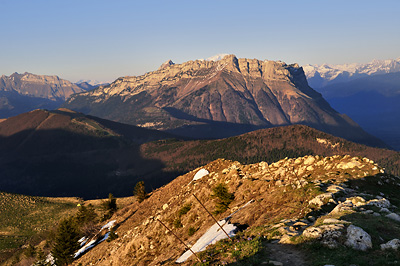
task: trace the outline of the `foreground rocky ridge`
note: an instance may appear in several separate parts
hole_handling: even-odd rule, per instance
[[[250,131],[256,128],[294,124],[306,124],[326,132],[361,142],[372,141],[373,137],[369,136],[349,118],[338,113],[315,91],[309,87],[302,68],[296,64],[288,65],[279,61],[262,61],[254,59],[237,58],[233,55],[229,55],[218,61],[195,60],[180,64],[168,63],[156,71],[135,77],[121,77],[108,86],[102,86],[92,91],[73,95],[65,104],[67,108],[113,120],[156,129],[169,130],[177,134],[194,137],[226,137]]]
[[[340,252],[354,249],[367,250],[374,256],[391,248],[397,243],[395,239],[400,237],[400,232],[397,219],[400,200],[396,193],[400,183],[399,177],[387,175],[382,168],[367,158],[346,156],[307,156],[295,159],[284,159],[269,165],[264,162],[244,166],[238,162],[219,159],[177,178],[167,185],[151,193],[150,197],[140,204],[136,203],[119,211],[112,219],[117,219],[115,230],[119,237],[111,242],[103,242],[79,258],[74,264],[95,265],[170,265],[186,250],[157,220],[161,221],[174,231],[190,247],[214,222],[195,199],[194,194],[210,211],[214,210],[215,199],[211,197],[212,189],[218,184],[224,184],[234,195],[234,199],[227,211],[215,217],[219,219],[231,215],[230,221],[241,229],[248,227],[235,237],[235,242],[223,241],[219,244],[211,246],[199,256],[207,263],[218,265],[252,257],[259,264],[276,263],[273,265],[316,265],[312,257],[319,252],[336,254],[335,248]],[[281,262],[270,260],[275,259],[273,250],[282,248],[283,244],[292,245],[300,251],[305,249],[308,253],[301,257],[301,261],[289,264],[281,256]],[[340,255],[322,259],[326,264],[347,265],[340,262]],[[247,244],[257,245],[257,250],[252,253],[247,250]],[[195,175],[201,170],[204,174],[200,179],[194,180]],[[381,222],[388,228],[383,232],[379,232]],[[250,200],[254,202],[242,209],[238,209]],[[193,255],[187,265],[196,263]],[[235,253],[235,247],[240,247],[241,253]],[[311,249],[316,245],[322,245],[316,250]],[[393,258],[388,255],[386,263]],[[363,252],[360,256],[370,256]],[[353,259],[359,259],[352,254]]]

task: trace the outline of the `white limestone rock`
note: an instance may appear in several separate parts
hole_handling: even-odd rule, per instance
[[[387,214],[386,217],[394,220],[398,222],[400,222],[400,216],[398,214],[394,213],[389,213],[391,214]]]
[[[314,204],[319,207],[320,207],[327,203],[331,198],[332,200],[333,193],[329,192],[327,193],[321,194],[316,196],[316,197],[309,201],[309,205]]]
[[[309,227],[303,231],[303,236],[307,238],[314,238],[318,239],[322,237],[322,233],[323,233],[322,229],[318,227]]]
[[[388,243],[382,244],[380,245],[381,249],[381,250],[392,249],[397,250],[400,246],[400,240],[398,239],[393,239],[387,242]]]
[[[347,239],[345,243],[345,245],[357,250],[360,250],[365,251],[370,248],[372,248],[372,245],[371,236],[361,228],[353,225],[350,225],[347,229]]]

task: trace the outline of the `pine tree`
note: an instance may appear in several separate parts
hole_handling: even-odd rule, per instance
[[[144,181],[140,181],[135,185],[134,192],[134,197],[135,195],[137,199],[140,204],[145,198],[146,200],[147,195],[145,189]]]
[[[112,216],[115,212],[117,209],[116,197],[115,199],[112,193],[109,193],[109,197],[108,200],[103,202],[103,207],[105,211],[105,213],[102,219],[103,221],[108,219],[112,217]]]
[[[80,246],[78,242],[79,238],[79,233],[78,229],[76,225],[72,219],[65,219],[60,222],[58,227],[55,239],[55,243],[53,248],[51,252],[56,261],[56,265],[61,266],[70,264],[74,259],[74,253],[78,250]]]
[[[216,197],[218,199],[216,204],[216,208],[213,214],[217,214],[225,212],[228,208],[230,204],[234,199],[234,195],[233,193],[229,193],[228,190],[224,184],[221,183],[217,185],[217,186],[213,188],[213,192],[212,197]]]

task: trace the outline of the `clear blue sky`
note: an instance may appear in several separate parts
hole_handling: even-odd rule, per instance
[[[37,74],[57,75],[74,82],[80,79],[96,79],[102,81],[113,80],[120,76],[138,75],[157,69],[164,61],[171,59],[177,63],[208,57],[221,53],[232,53],[239,57],[275,60],[281,60],[288,63],[311,64],[320,64],[325,63],[336,64],[356,62],[362,63],[377,59],[390,59],[400,57],[400,0],[379,0],[289,1],[268,0],[262,1],[185,0],[179,1],[169,0],[159,1],[107,0],[0,0],[0,74],[10,75],[14,72],[29,72]]]

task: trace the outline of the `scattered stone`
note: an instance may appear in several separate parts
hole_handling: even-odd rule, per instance
[[[276,266],[283,266],[283,263],[282,263],[278,261],[269,260],[268,263],[268,264]]]
[[[342,223],[344,224],[351,223],[349,222],[344,220],[340,220],[332,218],[327,218],[323,220],[323,223],[326,224],[338,224]]]
[[[368,205],[371,205],[376,206],[380,208],[387,208],[391,206],[390,201],[384,198],[379,198],[381,199],[373,199],[367,202]]]
[[[345,245],[357,250],[360,250],[365,251],[370,248],[372,248],[372,245],[371,236],[361,228],[353,225],[350,225],[347,229],[347,239],[345,243]]]
[[[164,210],[166,210],[168,208],[168,204],[167,203],[163,205],[162,208]]]
[[[307,238],[313,238],[320,239],[322,237],[322,233],[323,233],[322,229],[318,227],[307,227],[303,232],[303,236]]]
[[[334,193],[341,192],[346,192],[345,188],[342,187],[337,185],[330,185],[327,189],[326,191]]]
[[[391,214],[387,214],[386,217],[394,220],[398,222],[400,222],[400,216],[398,214],[394,213],[389,213]]]
[[[291,236],[290,236],[286,234],[287,235],[283,235],[279,241],[280,244],[291,244]]]
[[[382,208],[381,207],[380,212],[391,213],[391,211],[386,208]]]
[[[332,199],[333,193],[329,192],[327,193],[321,194],[316,196],[316,197],[309,201],[310,206],[312,204],[313,204],[319,207],[320,207],[324,205],[331,199]]]
[[[389,241],[385,244],[381,244],[380,246],[382,251],[383,250],[388,249],[392,249],[397,250],[400,246],[400,240],[398,239],[393,239]]]

